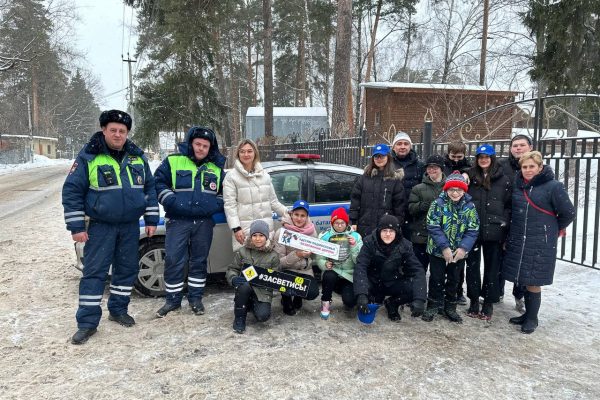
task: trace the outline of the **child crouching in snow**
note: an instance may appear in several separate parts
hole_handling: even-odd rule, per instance
[[[309,204],[303,200],[298,200],[294,204],[289,214],[282,217],[282,227],[275,233],[274,240],[276,243],[274,249],[279,254],[280,267],[284,272],[296,276],[313,278],[311,251],[300,250],[279,243],[279,237],[283,229],[299,233],[308,236],[317,237],[317,233],[314,225],[309,217]],[[292,296],[283,292],[281,295],[281,301],[284,313],[291,316],[296,314],[302,307],[302,297],[298,296]],[[319,286],[316,279],[312,279],[306,297],[307,300],[313,300],[319,295]]]
[[[427,309],[422,318],[424,321],[431,322],[443,305],[444,313],[449,320],[460,323],[462,319],[456,311],[457,303],[457,292],[459,273],[464,267],[466,255],[472,248],[479,234],[479,219],[474,205],[471,200],[471,196],[467,193],[468,187],[465,178],[456,170],[447,179],[442,192],[432,203],[429,209],[426,220],[429,237],[426,250],[430,257],[430,272]]]
[[[321,318],[328,319],[330,312],[330,307],[332,300],[332,295],[334,291],[342,296],[342,303],[348,308],[352,308],[356,303],[353,285],[353,273],[355,264],[362,245],[362,237],[349,226],[349,217],[344,208],[340,207],[333,211],[331,218],[331,228],[319,236],[321,240],[339,244],[343,243],[348,245],[341,246],[340,252],[340,256],[338,260],[332,260],[323,256],[316,255],[315,259],[318,266],[323,272],[322,277]]]
[[[234,259],[226,272],[226,279],[235,289],[233,330],[237,333],[244,333],[246,326],[246,318],[248,310],[252,310],[258,322],[265,322],[271,317],[271,304],[273,296],[273,290],[268,288],[251,286],[241,274],[242,270],[249,266],[253,266],[277,270],[279,266],[279,255],[273,250],[269,236],[269,227],[267,223],[261,220],[254,220],[250,227],[250,234],[244,246],[234,253]]]

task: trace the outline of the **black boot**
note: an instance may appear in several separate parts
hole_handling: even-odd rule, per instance
[[[401,321],[401,316],[398,310],[399,304],[398,299],[389,297],[388,298],[384,300],[384,304],[388,313],[388,318],[392,321],[397,322]]]
[[[527,317],[527,309],[525,309],[525,311],[522,315],[515,317],[513,317],[509,319],[509,323],[517,325],[521,325],[526,321]],[[530,292],[526,291],[524,295],[524,300],[526,303]]]
[[[521,327],[521,332],[527,334],[533,333],[538,325],[538,314],[541,303],[541,292],[536,293],[534,292],[528,292],[528,296],[525,297],[525,301],[526,313],[527,317]]]
[[[296,311],[294,307],[292,297],[283,295],[281,297],[281,303],[283,308],[283,312],[287,315],[292,316],[296,314]]]
[[[422,317],[422,320],[430,323],[439,312],[441,308],[439,303],[430,299],[428,301],[427,308]]]
[[[245,306],[243,307],[235,307],[234,310],[234,316],[233,329],[236,333],[241,334],[245,333],[246,326],[246,322],[247,310]]]
[[[493,304],[491,303],[484,302],[479,318],[486,321],[490,321],[492,319],[493,309]]]
[[[123,314],[117,315],[110,313],[108,318],[111,322],[112,321],[116,322],[123,326],[127,327],[131,327],[135,325],[135,321],[129,314],[125,313]]]
[[[167,302],[156,312],[156,316],[159,318],[163,318],[170,312],[181,308],[181,304],[175,304]]]
[[[478,318],[479,316],[479,303],[478,299],[476,300],[470,300],[470,305],[467,311],[467,315],[472,318]]]
[[[444,312],[446,316],[449,320],[453,322],[462,323],[462,319],[458,313],[456,312],[457,304],[458,303],[454,302],[446,301],[444,307]]]
[[[298,296],[294,296],[293,299],[293,306],[296,311],[300,310],[301,309],[303,304],[303,300],[302,297]]]
[[[84,344],[91,336],[97,332],[96,328],[82,329],[81,328],[72,336],[71,341],[72,344],[77,345]]]

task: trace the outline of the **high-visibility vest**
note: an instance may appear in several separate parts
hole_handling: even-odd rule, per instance
[[[188,157],[183,155],[173,155],[168,157],[171,173],[172,190],[177,191],[192,191],[196,190],[196,182],[201,182],[201,191],[213,194],[218,193],[220,189],[222,169],[212,162],[208,162],[198,166]],[[178,180],[178,170],[181,176],[181,171],[190,171],[191,182],[183,181],[181,177]],[[200,175],[198,180],[198,173]]]

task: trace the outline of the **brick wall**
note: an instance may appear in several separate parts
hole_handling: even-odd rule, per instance
[[[366,88],[366,126],[371,144],[385,140],[391,142],[396,131],[401,130],[410,134],[414,142],[421,142],[422,131],[426,112],[430,109],[433,122],[433,139],[445,142],[460,140],[459,128],[441,140],[442,133],[468,118],[487,109],[493,108],[499,105],[514,101],[516,92],[444,89],[400,88]],[[474,140],[478,134],[482,138],[491,133],[490,139],[505,139],[510,137],[514,107],[508,107],[500,111],[488,113],[472,121],[471,129],[466,125],[462,127],[463,136],[468,140]]]

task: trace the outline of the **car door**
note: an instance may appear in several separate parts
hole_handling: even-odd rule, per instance
[[[355,168],[339,166],[341,168],[315,168],[310,170],[309,181],[309,201],[311,204],[310,214],[312,220],[319,232],[325,231],[330,228],[330,215],[336,208],[343,207],[348,211],[350,202],[351,192],[357,177],[362,174],[362,170]]]

